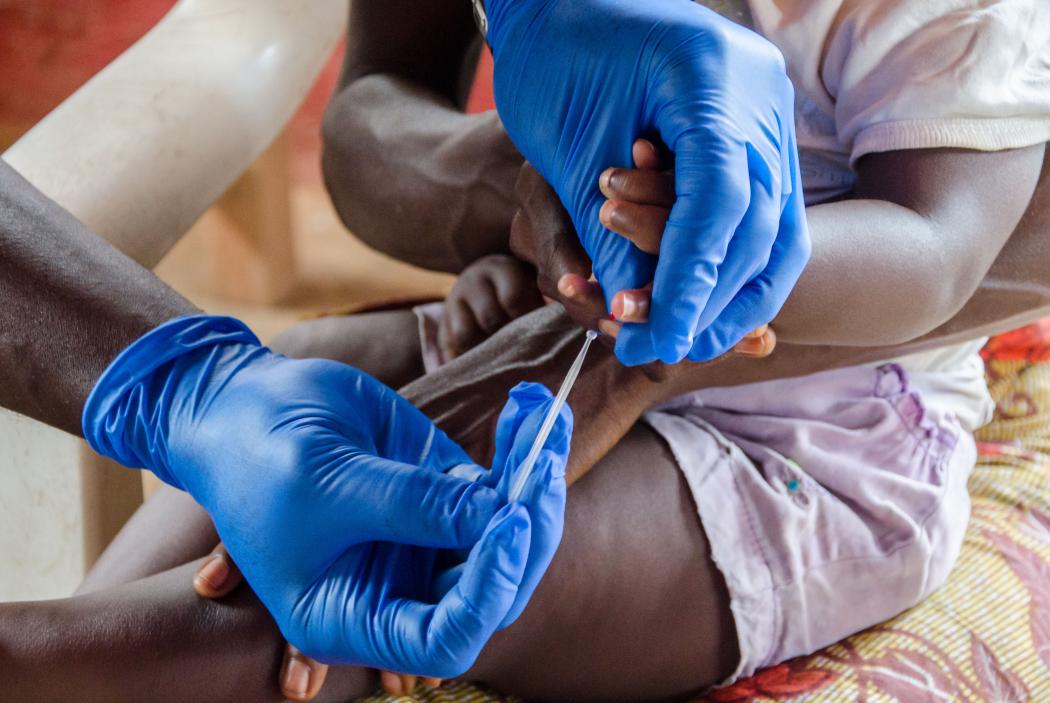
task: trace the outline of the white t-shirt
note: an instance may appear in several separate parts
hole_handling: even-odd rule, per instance
[[[960,148],[993,151],[1029,146],[1050,141],[1050,0],[705,0],[708,7],[759,32],[781,49],[796,92],[796,124],[802,179],[808,206],[842,198],[853,190],[856,178],[850,166],[867,153],[924,148]],[[948,384],[961,414],[985,397],[983,369],[976,356],[985,339],[896,359],[909,371],[914,385],[932,394],[943,394]]]

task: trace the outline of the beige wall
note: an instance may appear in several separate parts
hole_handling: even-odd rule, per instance
[[[0,409],[0,588],[0,601],[45,599],[69,595],[82,577],[84,566],[83,509],[78,488],[80,484],[80,441],[67,434]]]

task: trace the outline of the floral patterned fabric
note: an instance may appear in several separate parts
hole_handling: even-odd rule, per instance
[[[1017,703],[1050,701],[1050,324],[1049,320],[992,339],[983,351],[989,385],[997,404],[995,419],[979,433],[980,460],[971,478],[972,515],[961,556],[946,585],[923,603],[893,619],[813,654],[759,672],[751,677],[697,699],[696,703],[840,703],[941,703],[959,701],[970,703]],[[419,701],[430,703],[494,703],[508,699],[459,682],[432,692],[417,688],[417,696],[397,699],[377,694],[368,703]]]

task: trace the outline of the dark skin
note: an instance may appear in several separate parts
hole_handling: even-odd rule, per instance
[[[196,308],[132,260],[109,246],[23,179],[6,162],[0,161],[0,298],[3,302],[0,317],[0,405],[74,434],[80,434],[81,410],[98,377],[122,349],[146,332],[169,319],[198,312]],[[121,281],[121,295],[113,295],[114,281]]]
[[[325,115],[323,168],[326,184],[337,212],[361,240],[387,254],[422,267],[456,273],[485,255],[507,253],[506,227],[515,210],[513,187],[522,159],[506,135],[496,114],[467,115],[461,110],[480,46],[469,3],[447,0],[420,3],[410,0],[353,4],[343,75]],[[356,165],[372,164],[365,170]]]
[[[893,154],[866,158],[859,166],[860,193],[866,198],[850,221],[846,202],[811,211],[817,272],[851,271],[837,258],[872,239],[902,231],[911,234],[888,280],[912,282],[910,287],[891,286],[879,295],[901,293],[904,304],[929,291],[933,305],[882,307],[880,317],[851,316],[856,327],[821,324],[839,294],[866,289],[854,279],[812,274],[804,285],[785,311],[786,342],[764,363],[732,356],[708,365],[681,365],[654,375],[623,370],[606,354],[592,357],[571,402],[588,429],[574,437],[572,478],[583,477],[570,494],[568,525],[563,549],[523,621],[494,640],[470,676],[518,693],[565,698],[654,696],[684,691],[715,681],[731,666],[731,638],[724,625],[725,604],[717,586],[691,596],[710,617],[695,617],[670,652],[659,648],[679,635],[650,642],[644,635],[652,620],[611,641],[631,656],[611,667],[600,616],[616,598],[601,568],[616,574],[616,590],[651,603],[669,569],[710,566],[694,511],[681,509],[652,533],[619,534],[613,550],[594,563],[588,537],[616,526],[601,502],[623,505],[637,468],[604,485],[597,483],[614,468],[585,473],[593,465],[605,466],[640,442],[635,465],[667,454],[657,438],[635,427],[635,419],[652,403],[690,388],[745,383],[871,361],[996,331],[1036,318],[1050,308],[1043,223],[1050,221],[1050,180],[1044,167],[1038,191],[1025,211],[1043,156],[1041,148],[1005,154]],[[432,2],[424,10],[396,0],[380,9],[357,2],[344,79],[326,118],[325,174],[336,207],[359,236],[385,252],[436,268],[458,271],[478,257],[506,251],[511,211],[508,183],[519,162],[491,116],[466,117],[459,110],[458,81],[450,79],[470,51],[469,17],[453,2]],[[493,414],[479,416],[479,408],[498,409],[508,386],[524,377],[555,385],[579,344],[579,331],[554,309],[544,308],[505,326],[487,343],[407,387],[404,391],[483,461],[489,455]],[[585,277],[590,271],[559,208],[542,206],[550,194],[526,180],[518,185],[533,203],[519,219],[518,251],[537,265],[543,292],[561,299],[578,320],[592,326],[604,311],[594,309]],[[323,353],[358,360],[376,374],[400,380],[414,372],[396,363],[415,352],[414,346],[369,361],[338,341],[357,339],[364,320],[327,321]],[[137,566],[138,541],[130,535],[117,544],[107,564],[121,564],[120,578],[135,578],[158,565]],[[538,665],[526,682],[513,680],[514,664],[549,654],[570,666],[551,681],[536,680],[546,669]],[[652,539],[666,546],[670,534],[687,546],[681,563],[666,558],[641,570],[629,562],[652,553]],[[663,496],[665,506],[682,500],[680,480],[668,466],[635,489],[652,498],[654,476],[679,493]],[[215,536],[202,518],[189,542],[199,551]],[[920,256],[927,241],[950,241],[952,246],[938,253],[953,262]],[[579,585],[561,564],[566,561],[597,569]],[[284,340],[297,354],[311,352],[307,331]],[[409,317],[383,322],[411,339]],[[367,188],[355,179],[373,179],[376,167],[389,188]],[[334,670],[326,694],[336,689],[347,670]],[[638,196],[626,189],[607,195],[626,202]],[[1004,180],[1013,187],[1001,197],[990,196]],[[659,653],[657,669],[643,666],[649,653]],[[674,657],[695,646],[682,669]],[[598,503],[596,508],[579,507],[585,494]],[[705,643],[689,642],[701,630],[708,630]],[[477,198],[496,184],[499,197]],[[619,388],[613,409],[605,389]],[[241,635],[232,630],[224,636],[235,646]],[[154,549],[171,541],[155,534]],[[590,519],[583,526],[574,518],[578,511]],[[262,661],[259,672],[277,674]],[[702,663],[695,654],[714,653]],[[650,551],[633,548],[637,539]],[[637,224],[621,228],[636,234]],[[586,631],[586,642],[572,640]]]
[[[0,657],[8,657],[0,671],[14,680],[4,690],[15,700],[67,700],[75,689],[77,700],[165,700],[211,699],[215,700],[276,699],[271,685],[280,657],[280,640],[271,628],[269,636],[259,626],[273,628],[257,606],[235,610],[236,618],[192,597],[190,570],[169,572],[145,587],[108,591],[89,598],[43,604],[3,606]],[[715,649],[719,658],[727,654],[721,644],[733,638],[718,628],[718,618],[681,618],[681,612],[695,612],[689,602],[675,603],[674,624],[680,624],[687,637],[703,633],[712,642],[700,642],[690,653],[682,680],[666,676],[667,671],[674,673],[678,662],[668,658],[657,661],[655,672],[647,666],[654,643],[638,637],[638,631],[619,633],[584,628],[602,626],[609,598],[607,582],[586,572],[587,562],[570,562],[568,567],[555,566],[529,611],[541,611],[541,615],[527,615],[518,626],[493,642],[472,675],[514,690],[514,680],[500,681],[511,674],[499,670],[500,657],[517,662],[531,653],[538,658],[553,650],[574,668],[550,683],[549,697],[658,695],[662,686],[683,689],[701,678],[716,679],[717,662],[706,670],[695,661],[694,654]],[[440,373],[419,382],[406,391],[455,433],[457,424],[475,436],[485,436],[476,420],[478,407],[495,408],[501,405],[508,367],[527,370],[541,380],[547,377],[559,378],[574,351],[579,332],[545,308],[509,326],[499,333],[485,356],[472,357],[473,352],[447,368],[448,377]],[[953,318],[926,337],[931,344],[1006,327],[1045,313],[1048,303],[1045,263],[1047,253],[1041,241],[1050,212],[1047,196],[1037,195],[1010,242],[984,280],[987,285]],[[598,502],[588,511],[582,497],[585,486],[592,485],[593,501],[608,501],[615,486],[632,486],[631,477],[638,477],[637,465],[655,466],[652,476],[646,476],[644,512],[637,522],[641,528],[652,522],[653,480],[672,489],[654,494],[663,506],[674,506],[684,493],[676,470],[656,462],[658,439],[642,436],[643,451],[627,460],[630,472],[622,477],[604,469],[587,475],[571,493],[566,543],[558,562],[576,557],[571,536],[579,534],[582,545],[588,546],[584,536],[606,534],[593,520],[609,515],[606,503]],[[785,345],[766,365],[733,358],[691,373],[690,382],[701,383],[706,372],[708,385],[800,373],[888,356],[908,350],[908,345],[844,350],[838,347]],[[618,410],[628,438],[637,436],[630,418],[633,406],[679,389],[675,380],[656,385],[647,377],[621,376],[607,356],[594,359],[574,403],[579,413],[604,404],[603,384],[615,376],[627,401]],[[637,559],[624,575],[647,571],[648,563],[636,561],[659,551],[652,546],[672,539],[687,552],[682,568],[704,566],[702,534],[692,512],[670,512],[675,520],[687,515],[694,521],[679,524],[686,532],[675,532],[675,525],[655,525],[660,531],[656,542],[645,540],[643,550],[622,542],[636,536],[612,533],[606,565],[622,553]],[[529,617],[556,619],[550,614],[567,605],[574,605],[576,635],[586,631],[586,641],[566,653],[551,646],[559,641],[546,630],[531,643],[522,635],[519,643],[514,632],[528,632]],[[589,660],[584,645],[601,645],[606,638],[619,644],[637,641],[649,648],[642,652],[628,651],[627,655],[638,655],[610,672],[592,669],[602,662]],[[702,584],[702,574],[674,572],[676,557],[661,555],[657,567],[672,570],[651,574],[653,581],[638,586],[648,588],[673,577],[675,583]],[[140,660],[143,651],[164,651],[172,664],[127,667],[125,662]],[[560,582],[572,587],[572,568],[588,576],[582,586],[594,589],[544,595]],[[362,676],[359,670],[335,671],[325,696],[340,697],[340,676]],[[115,692],[112,679],[81,687],[84,676],[99,678],[99,672],[120,673],[120,690]],[[639,676],[638,689],[627,688],[616,677],[624,671]],[[542,347],[551,368],[544,371],[534,357],[524,356]],[[455,382],[457,374],[478,382],[468,392]],[[635,515],[627,498],[616,504],[627,515]],[[603,429],[602,442],[615,433],[614,427],[592,424]],[[197,533],[197,545],[208,543],[215,536]],[[145,625],[157,621],[177,624],[171,629]],[[700,608],[710,607],[715,600],[703,593]],[[577,446],[574,455],[602,452]],[[478,456],[488,453],[483,445],[469,447]],[[226,660],[241,657],[248,663],[242,668]],[[606,473],[620,481],[609,480],[609,487],[598,481]],[[676,653],[681,656],[692,643],[687,638]],[[584,689],[580,696],[564,689],[573,685]],[[527,339],[522,357],[517,357],[521,338]],[[253,667],[260,677],[253,680],[244,672]],[[24,631],[37,633],[35,640],[25,642]],[[611,458],[634,439],[619,443]],[[607,646],[597,653],[598,660],[608,657]],[[674,476],[678,488],[664,480],[664,476]],[[202,667],[203,661],[215,661],[215,669]],[[83,344],[68,346],[83,355]],[[143,330],[128,334],[127,342],[138,336]],[[129,623],[126,628],[113,627],[115,622]],[[358,691],[350,681],[344,691]],[[94,613],[94,618],[79,619],[84,613]],[[126,341],[112,344],[118,351]],[[589,547],[601,554],[600,544]],[[69,626],[75,616],[78,627]],[[489,344],[475,350],[479,355]],[[633,594],[642,598],[649,591]],[[457,251],[438,241],[448,251]]]
[[[885,358],[1008,327],[1050,311],[1050,277],[1037,262],[1046,260],[1045,222],[1050,221],[1050,166],[1043,167],[1038,190],[1009,241],[975,295],[954,318],[919,339],[905,344],[874,347],[780,345],[774,355],[762,362],[736,356],[674,372],[658,382],[639,370],[623,369],[607,351],[594,354],[570,399],[578,417],[588,417],[574,443],[574,488],[570,491],[566,532],[559,555],[521,621],[493,639],[468,677],[513,693],[543,699],[620,699],[655,698],[684,693],[717,681],[732,669],[736,654],[721,578],[707,557],[706,541],[686,490],[660,439],[634,420],[647,406],[692,384],[725,385],[786,376]],[[491,423],[508,387],[523,377],[555,385],[577,349],[581,331],[555,306],[548,306],[515,320],[482,345],[402,390],[482,461],[490,452]],[[146,505],[85,583],[85,588],[108,587],[204,554],[216,538],[204,513],[186,503],[170,509],[173,496],[163,494]],[[530,189],[517,228],[554,222],[559,211],[552,195]],[[358,669],[335,668],[320,699],[360,692],[372,682]],[[346,329],[343,361],[352,361],[354,345],[368,318],[349,317],[330,319],[324,348],[331,349],[341,324]],[[275,343],[286,351],[310,354],[308,339],[315,322],[289,332]],[[212,634],[239,650],[244,636],[238,626]],[[365,369],[380,376],[395,372],[387,354]],[[260,678],[277,676],[276,660],[259,655]],[[616,602],[626,621],[611,622],[605,615]],[[561,234],[555,227],[549,233],[521,232],[534,240]],[[176,513],[183,530],[174,534],[167,528]],[[611,437],[615,447],[596,462],[585,457],[603,455]],[[406,325],[406,346],[419,350]],[[184,607],[182,601],[155,607]],[[677,507],[654,512],[652,505]],[[491,411],[479,420],[479,407]],[[538,662],[523,670],[519,662]]]

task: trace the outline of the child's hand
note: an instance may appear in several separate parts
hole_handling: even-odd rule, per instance
[[[535,283],[535,272],[526,264],[508,255],[490,255],[475,261],[461,273],[445,302],[445,308],[438,330],[438,344],[446,360],[451,360],[481,343],[509,322],[542,306],[544,301]]]
[[[673,173],[662,168],[661,158],[655,146],[647,140],[642,139],[635,142],[631,151],[637,169],[608,168],[599,178],[600,190],[607,199],[599,211],[599,219],[604,226],[628,239],[644,252],[658,256],[662,237],[675,197]],[[615,338],[623,322],[643,323],[648,320],[652,284],[644,288],[618,292],[613,298],[611,312],[615,320],[603,320],[597,325],[602,332]],[[766,324],[755,330],[733,348],[735,352],[749,356],[763,357],[771,353],[775,344],[775,336]]]
[[[537,286],[543,295],[562,304],[567,314],[577,323],[586,329],[594,329],[598,321],[607,317],[608,313],[602,291],[592,276],[592,265],[580,242],[570,218],[556,194],[550,186],[527,161],[521,168],[515,187],[519,208],[511,223],[510,246],[515,256],[535,267]]]

